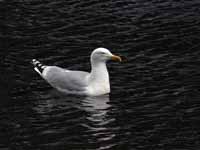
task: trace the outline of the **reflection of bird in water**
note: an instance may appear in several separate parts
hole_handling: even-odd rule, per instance
[[[108,116],[108,113],[110,110],[111,105],[109,104],[108,104],[110,100],[109,97],[109,95],[101,95],[103,96],[93,97],[86,97],[82,102],[82,107],[88,114],[86,119],[88,120],[82,125],[87,128],[93,137],[98,141],[106,141],[111,140],[114,136],[115,138],[115,134],[110,132],[110,129],[107,128],[107,126],[114,121],[115,121],[115,119]]]
[[[90,121],[94,122],[99,125],[101,125],[101,124],[106,122],[103,122],[107,120],[105,118],[107,113],[108,112],[110,107],[111,107],[109,103],[108,105],[109,99],[109,95],[101,95],[103,96],[93,97],[86,97],[82,102],[83,108],[87,113],[88,111],[88,115],[87,119]]]
[[[115,134],[109,126],[116,120],[109,113],[111,110],[111,106],[110,102],[109,95],[105,95],[94,97],[70,96],[70,97],[55,90],[51,90],[48,92],[44,92],[40,93],[39,101],[34,101],[35,105],[32,109],[42,118],[48,121],[47,124],[63,124],[64,128],[62,128],[67,130],[77,126],[81,128],[83,132],[80,131],[80,136],[84,135],[84,137],[89,136],[90,142],[96,142],[107,141],[112,140],[115,136]],[[47,129],[48,132],[61,133],[59,132],[64,130]],[[60,127],[57,128],[60,129]]]
[[[105,111],[111,106],[108,104],[109,100],[109,95],[101,95],[103,96],[91,97],[87,97],[82,101],[82,105],[83,105],[85,110],[88,112],[96,112],[98,113],[102,111]]]
[[[78,71],[74,71],[65,69],[55,66],[47,66],[43,65],[38,61],[34,59],[32,61],[34,68],[50,85],[58,90],[67,93],[84,95],[95,96],[110,93],[110,87],[109,76],[106,65],[106,61],[109,60],[114,60],[121,61],[121,57],[114,55],[108,50],[104,48],[96,48],[92,53],[90,58],[91,60],[91,72]]]

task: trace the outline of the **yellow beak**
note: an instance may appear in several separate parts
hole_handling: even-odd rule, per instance
[[[111,60],[117,61],[121,62],[122,61],[121,57],[114,55],[112,55],[111,58]]]

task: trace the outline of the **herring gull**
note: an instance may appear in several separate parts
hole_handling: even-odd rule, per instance
[[[33,58],[32,62],[34,66],[35,71],[53,87],[57,89],[57,90],[65,93],[82,95],[93,96],[97,96],[106,94],[110,93],[110,86],[108,70],[107,71],[106,62],[109,60],[115,60],[121,62],[122,60],[119,56],[113,55],[108,49],[102,48],[96,48],[92,53],[90,57],[91,65],[91,72],[79,71],[65,69],[57,66],[48,66],[44,65],[37,60]]]

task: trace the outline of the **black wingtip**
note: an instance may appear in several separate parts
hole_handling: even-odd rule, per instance
[[[39,61],[35,59],[32,59],[32,63],[35,69],[37,69],[41,74],[46,67],[45,65],[44,65]]]
[[[37,59],[32,59],[30,62],[30,64],[34,65],[34,63],[36,60]]]

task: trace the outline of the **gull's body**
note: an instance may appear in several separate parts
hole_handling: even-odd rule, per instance
[[[106,65],[106,61],[110,59],[117,60],[121,61],[121,57],[113,55],[111,52],[104,48],[96,48],[92,53],[90,58],[91,64],[91,72],[77,71],[69,70],[65,69],[55,66],[46,66],[42,65],[38,60],[33,59],[33,63],[35,67],[34,69],[53,87],[62,92],[73,94],[85,95],[92,96],[96,96],[105,94],[110,93],[110,87],[109,76],[108,71]]]

